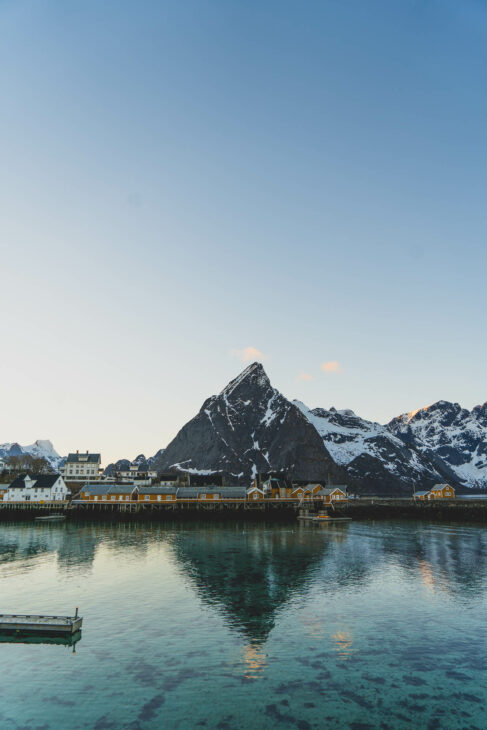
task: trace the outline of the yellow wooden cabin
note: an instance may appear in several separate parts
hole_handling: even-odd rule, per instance
[[[345,502],[348,500],[347,495],[345,489],[339,486],[331,486],[333,487],[321,488],[315,495],[316,497],[322,500],[324,504],[330,504],[334,502]]]
[[[111,485],[107,492],[106,499],[113,502],[128,501],[137,500],[137,487],[133,484],[114,484],[116,485]]]
[[[434,499],[451,499],[455,498],[455,490],[451,485],[447,484],[436,484],[431,490],[431,494]]]
[[[0,484],[0,500],[1,502],[4,498],[4,496],[8,490],[8,484]]]
[[[138,501],[151,502],[157,502],[176,501],[177,497],[177,489],[174,487],[146,487],[138,487]]]
[[[291,491],[291,497],[298,499],[311,499],[320,492],[323,488],[322,484],[316,483],[308,483],[310,484],[297,486]]]
[[[247,499],[252,501],[256,500],[260,500],[264,499],[265,496],[263,490],[261,489],[257,486],[253,486],[247,490]]]
[[[266,498],[281,498],[281,489],[283,486],[279,479],[275,478],[270,478],[262,483],[262,489],[264,493]]]
[[[114,486],[110,484],[94,484],[96,483],[91,484],[87,483],[82,487],[80,491],[79,498],[83,501],[106,501],[108,492],[111,486]]]
[[[418,491],[413,494],[413,498],[416,500],[423,501],[428,501],[432,499],[434,499],[434,497],[430,491]]]
[[[198,492],[198,500],[200,501],[215,500],[220,500],[221,498],[221,492],[219,491],[207,490],[203,490]]]

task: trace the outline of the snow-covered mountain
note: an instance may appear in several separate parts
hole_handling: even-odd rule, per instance
[[[220,472],[234,479],[248,480],[260,472],[285,471],[297,478],[313,480],[322,479],[329,475],[336,478],[343,478],[342,470],[335,464],[316,430],[303,415],[301,411],[272,386],[261,363],[253,363],[223,389],[220,394],[208,398],[197,415],[183,427],[163,453],[154,460],[154,466],[159,472],[174,469],[193,473],[208,474]]]
[[[433,463],[428,456],[417,450],[413,442],[406,444],[385,426],[362,419],[351,410],[343,410],[316,408],[312,410],[299,401],[293,401],[316,429],[322,438],[328,451],[336,463],[345,468],[349,477],[355,480],[361,491],[376,492],[390,492],[394,491],[410,493],[414,487],[427,487],[453,477],[449,470],[440,463]]]
[[[32,445],[22,446],[15,442],[0,444],[0,459],[6,459],[11,456],[19,456],[23,454],[31,455],[32,457],[45,459],[56,470],[63,463],[63,459],[55,450],[50,440],[36,440]]]
[[[410,494],[414,488],[429,488],[435,483],[447,481],[458,487],[487,486],[487,405],[476,407],[470,413],[457,405],[442,402],[426,409],[394,419],[390,424],[383,425],[360,418],[353,411],[317,408],[310,409],[299,401],[290,402],[271,385],[262,365],[255,363],[246,369],[217,396],[213,396],[204,403],[199,413],[185,426],[162,454],[154,459],[154,467],[160,471],[172,469],[208,474],[222,472],[233,478],[245,480],[259,472],[284,470],[294,478],[346,480],[353,490],[364,493],[389,494]]]
[[[388,425],[389,430],[407,444],[413,444],[419,452],[448,466],[454,474],[457,481],[467,487],[487,488],[487,403],[474,407],[472,411],[462,408],[459,404],[446,401],[438,401],[432,405],[400,416],[392,420]]]

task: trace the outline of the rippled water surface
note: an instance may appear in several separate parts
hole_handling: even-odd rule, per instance
[[[101,730],[164,728],[375,728],[487,728],[487,528],[406,522],[353,522],[330,525],[172,524],[48,524],[0,523],[0,612],[72,613],[78,603],[84,619],[83,634],[75,649],[61,645],[1,643],[0,728],[94,728]]]

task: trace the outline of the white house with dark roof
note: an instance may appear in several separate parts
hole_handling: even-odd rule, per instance
[[[58,474],[43,474],[31,476],[23,474],[17,477],[9,486],[3,497],[3,501],[16,502],[35,502],[64,501],[68,499],[69,491],[62,476]]]
[[[68,481],[93,481],[98,479],[101,473],[101,455],[98,453],[89,453],[87,450],[84,454],[76,450],[76,453],[70,453],[67,458],[65,464],[60,470],[64,478]]]

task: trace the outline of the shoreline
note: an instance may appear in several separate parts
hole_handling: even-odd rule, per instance
[[[52,505],[48,511],[64,513],[67,522],[78,521],[104,521],[111,522],[142,521],[180,522],[191,521],[209,522],[220,521],[277,522],[298,523],[298,505],[280,504],[277,500],[259,505],[246,503],[236,504],[190,505],[139,505],[97,504],[66,506],[60,509]],[[369,498],[354,500],[328,507],[330,516],[346,516],[354,520],[393,520],[398,519],[487,524],[487,500],[466,499],[419,501],[401,498]],[[0,506],[0,522],[23,521],[34,521],[35,517],[46,515],[46,506],[30,504],[21,506],[5,505]],[[314,510],[325,509],[324,504],[306,503],[302,508]]]

